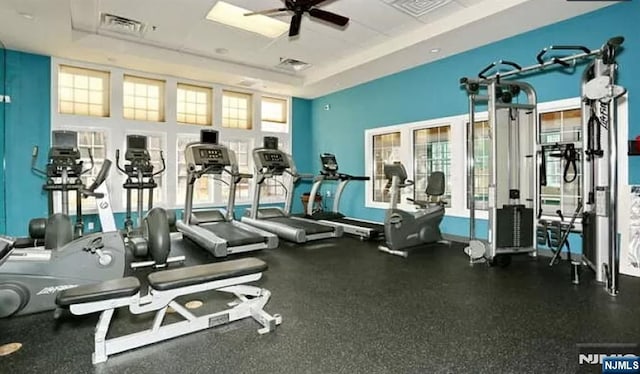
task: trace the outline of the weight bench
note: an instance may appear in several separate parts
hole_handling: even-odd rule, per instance
[[[104,362],[111,355],[242,319],[252,317],[263,327],[257,331],[261,334],[273,331],[282,321],[281,315],[270,315],[263,309],[271,296],[268,290],[244,284],[260,279],[268,264],[254,257],[218,263],[195,266],[153,273],[148,276],[149,289],[147,295],[140,296],[140,283],[136,277],[128,277],[64,290],[57,295],[56,302],[60,308],[68,308],[74,315],[80,315],[101,312],[96,328],[94,337],[95,349],[92,359],[93,364]],[[197,317],[174,299],[178,297],[210,290],[235,294],[236,300],[228,304],[230,308],[219,312]],[[150,329],[115,338],[105,339],[115,308],[128,307],[132,314],[139,314],[156,311],[153,325]],[[163,325],[168,306],[185,320]]]

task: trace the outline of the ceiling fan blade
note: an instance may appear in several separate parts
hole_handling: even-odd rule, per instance
[[[287,11],[287,8],[273,8],[275,9],[271,9],[253,12],[243,14],[245,16],[264,15],[286,11]]]
[[[302,13],[300,12],[296,12],[292,17],[290,26],[289,35],[290,37],[298,35],[300,30],[301,23],[302,17]]]
[[[313,8],[308,11],[310,16],[335,24],[339,26],[345,26],[349,22],[349,18],[330,12],[317,8]]]
[[[321,3],[327,1],[325,0],[309,0],[307,5],[310,7],[313,7],[319,5]]]

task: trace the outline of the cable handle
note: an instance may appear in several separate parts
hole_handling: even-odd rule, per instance
[[[500,60],[493,62],[486,67],[478,73],[478,77],[483,79],[487,79],[487,76],[484,74],[493,68],[501,65],[505,65],[510,66],[518,70],[522,70],[522,67],[518,64],[514,62],[506,60]],[[499,75],[499,71],[497,74]]]
[[[536,57],[537,61],[541,65],[545,64],[543,57],[546,53],[552,50],[562,50],[581,51],[587,54],[591,53],[591,50],[584,46],[576,45],[552,45],[541,50]],[[554,57],[551,61],[558,64],[562,65],[566,67],[571,66],[567,62],[563,61],[556,57]]]

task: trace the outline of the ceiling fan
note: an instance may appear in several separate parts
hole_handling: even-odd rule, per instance
[[[299,34],[302,17],[305,12],[309,14],[309,16],[340,26],[345,26],[349,22],[349,18],[327,11],[317,8],[317,6],[328,0],[284,0],[285,4],[285,8],[278,8],[243,14],[246,16],[259,15],[266,15],[286,11],[294,12],[290,23],[289,36],[295,36]]]

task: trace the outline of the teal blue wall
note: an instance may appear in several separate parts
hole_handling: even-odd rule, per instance
[[[469,51],[372,81],[361,85],[312,100],[311,105],[311,132],[312,140],[310,151],[313,162],[317,164],[317,155],[322,152],[331,152],[337,155],[341,170],[353,174],[368,174],[364,169],[364,130],[372,128],[462,114],[467,112],[467,96],[459,86],[459,79],[463,76],[475,76],[479,70],[491,62],[500,59],[512,60],[524,65],[535,64],[535,56],[541,48],[554,44],[580,44],[595,48],[600,47],[608,38],[618,35],[626,36],[625,48],[619,59],[620,69],[619,83],[629,89],[629,134],[632,139],[640,133],[640,96],[633,92],[640,92],[640,71],[637,66],[640,59],[640,28],[637,23],[640,12],[640,1],[634,1],[615,5],[565,21],[506,39]],[[579,96],[580,69],[574,74],[550,72],[525,79],[534,85],[539,95],[539,102],[551,101]],[[382,221],[384,217],[384,210],[364,208],[364,184],[354,184],[346,190],[342,206],[343,213],[361,218]],[[468,236],[468,219],[452,217],[445,217],[441,227],[445,233]],[[640,158],[630,158],[630,183],[640,183]],[[328,103],[331,110],[323,110]],[[294,136],[294,145],[299,139]]]
[[[4,173],[5,155],[4,151],[6,138],[5,133],[5,106],[8,104],[0,103],[0,233],[4,233],[6,229],[5,194],[5,177]],[[0,48],[0,95],[5,95],[5,57],[6,51],[4,48]]]
[[[50,142],[50,112],[51,95],[50,58],[43,56],[7,50],[6,69],[6,94],[10,95],[12,102],[5,105],[5,148],[4,153],[6,164],[6,196],[4,200],[7,220],[5,231],[10,235],[24,235],[27,231],[27,224],[30,218],[47,215],[47,199],[41,188],[44,181],[30,171],[32,148],[35,144],[40,147],[39,165],[43,165]]]
[[[293,98],[292,103],[292,156],[300,173],[312,174],[317,173],[318,166],[315,160],[318,157],[309,152],[312,148],[311,115],[311,101],[298,98]],[[295,187],[292,208],[292,212],[297,213],[303,212],[303,209],[300,197],[305,192],[309,192],[312,184],[309,180],[303,180]]]

